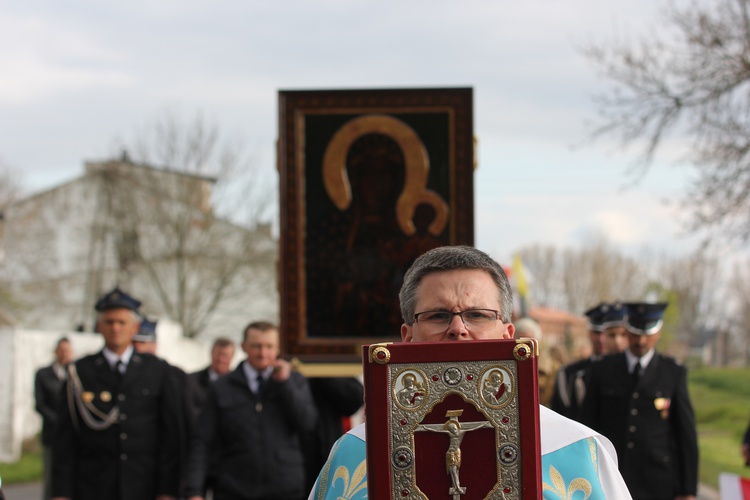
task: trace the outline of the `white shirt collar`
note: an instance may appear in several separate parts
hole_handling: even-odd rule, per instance
[[[250,389],[253,393],[257,393],[258,387],[257,375],[261,374],[265,380],[269,379],[273,370],[273,366],[270,366],[263,371],[259,372],[251,366],[249,362],[246,359],[242,364],[243,370],[248,382]]]
[[[111,369],[115,369],[114,368],[118,360],[121,361],[127,367],[133,354],[134,350],[133,346],[131,345],[120,355],[116,354],[110,350],[105,346],[102,351],[102,353],[107,361]]]
[[[625,352],[627,362],[628,372],[631,373],[638,362],[640,362],[642,374],[652,359],[654,355],[655,351],[654,349],[649,350],[645,355],[640,358],[636,357],[629,349],[626,349]]]
[[[64,380],[66,377],[66,371],[65,366],[57,362],[53,362],[52,368],[56,376],[59,380]]]

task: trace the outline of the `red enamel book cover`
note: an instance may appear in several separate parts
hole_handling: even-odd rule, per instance
[[[541,499],[539,411],[537,367],[538,345],[534,339],[512,339],[451,342],[391,343],[363,345],[363,363],[367,442],[368,496],[374,499],[429,500]]]

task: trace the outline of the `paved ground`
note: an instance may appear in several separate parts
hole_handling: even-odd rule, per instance
[[[22,485],[16,485],[6,486],[3,490],[7,500],[41,500],[42,492],[41,484],[26,484]],[[719,496],[718,491],[703,485],[699,485],[698,500],[719,500]]]
[[[42,487],[41,483],[30,483],[32,484],[10,485],[3,485],[3,492],[7,500],[42,500]]]
[[[698,497],[697,495],[698,500],[719,500],[720,498],[718,491],[705,485],[699,484],[698,493]]]

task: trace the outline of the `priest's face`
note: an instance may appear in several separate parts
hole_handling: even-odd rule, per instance
[[[412,325],[403,324],[401,328],[402,341],[407,342],[499,339],[509,339],[513,337],[515,327],[510,323],[504,323],[499,319],[471,324],[467,325],[460,315],[452,315],[448,323],[442,324],[418,320],[421,312],[437,312],[455,313],[472,310],[491,311],[499,311],[501,308],[497,286],[488,272],[477,269],[457,269],[455,270],[434,272],[424,276],[419,285],[416,295],[415,312],[418,317]]]

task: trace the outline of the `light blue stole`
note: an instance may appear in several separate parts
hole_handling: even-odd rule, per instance
[[[548,454],[542,456],[542,468],[543,498],[550,500],[606,500],[599,478],[598,463],[598,447],[594,438],[588,438],[576,442]],[[346,433],[334,446],[327,462],[320,474],[308,500],[360,500],[367,499],[366,443],[362,439]]]

